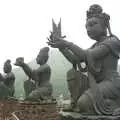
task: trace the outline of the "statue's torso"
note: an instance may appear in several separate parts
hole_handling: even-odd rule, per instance
[[[14,86],[15,79],[15,75],[11,72],[7,74],[4,76],[4,80],[5,86],[6,84],[9,88],[10,87]]]
[[[99,59],[94,60],[94,66],[96,69],[100,69],[100,73],[96,75],[94,75],[96,79],[96,80],[98,83],[104,80],[110,76],[109,74],[111,74],[111,75],[115,73],[116,72],[117,73],[118,58],[119,57],[116,57],[110,49],[109,50],[108,54],[107,54],[103,57],[102,57]],[[93,45],[95,46],[90,49],[95,49],[93,48],[100,46],[104,43],[104,41],[99,43],[95,45]]]
[[[114,56],[116,55],[112,52],[117,52],[115,51],[117,50],[112,51],[112,48],[109,48],[109,50],[108,54],[105,55],[107,56],[102,57],[99,59],[94,60],[94,63],[93,61],[95,69],[99,68],[100,69],[100,73],[98,74],[93,74],[97,83],[98,83],[99,90],[102,92],[103,96],[107,99],[109,98],[110,100],[117,101],[119,98],[120,100],[120,77],[118,72],[117,71],[118,60],[118,56]],[[93,49],[98,46],[102,45],[102,41],[101,43],[97,44],[92,48],[90,49]],[[113,49],[114,47],[115,49],[115,47],[113,43]],[[112,47],[110,46],[105,46],[107,47]]]
[[[50,81],[51,71],[50,67],[46,64],[39,67],[37,70],[34,71],[36,75],[35,74],[36,78],[36,84],[39,86],[45,85],[49,84]],[[41,68],[42,67],[43,70],[41,71],[43,72],[39,72],[39,71]]]

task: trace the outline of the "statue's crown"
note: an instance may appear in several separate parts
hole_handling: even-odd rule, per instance
[[[97,17],[101,15],[103,10],[101,6],[97,4],[93,4],[93,6],[92,4],[87,12],[87,19],[91,18],[92,17]]]
[[[104,22],[107,28],[109,25],[110,16],[108,14],[104,13],[103,14],[103,10],[101,6],[97,4],[93,4],[93,6],[92,4],[87,12],[87,21],[89,18],[96,17],[99,19],[102,19]]]

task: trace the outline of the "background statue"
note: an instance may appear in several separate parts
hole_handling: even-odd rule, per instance
[[[40,67],[34,70],[32,70],[25,62],[24,64],[24,59],[20,57],[16,59],[16,61],[15,65],[22,67],[22,68],[28,77],[35,81],[35,88],[29,95],[26,99],[26,100],[39,101],[50,99],[52,98],[52,92],[53,92],[51,83],[50,82],[51,71],[50,67],[47,63],[49,56],[48,57],[49,48],[47,47],[43,47],[45,48],[42,48],[37,56],[36,61],[38,65],[39,63]]]
[[[89,10],[87,12],[86,26],[85,24],[88,36],[92,39],[96,41],[96,42],[93,46],[86,50],[85,50],[70,42],[63,40],[63,38],[53,34],[52,32],[48,42],[48,43],[51,47],[58,48],[69,61],[74,65],[78,64],[79,70],[85,70],[81,68],[80,63],[84,61],[85,62],[87,67],[86,68],[88,75],[88,83],[89,85],[86,91],[86,88],[83,93],[80,96],[77,102],[76,109],[73,110],[77,112],[97,114],[111,115],[119,114],[120,102],[120,77],[118,72],[117,71],[117,66],[119,57],[120,47],[120,42],[116,36],[111,33],[109,21],[111,16],[107,15],[109,14],[103,13],[101,6],[95,4],[95,5],[90,6]],[[56,40],[54,42],[54,39],[58,39]],[[66,51],[68,51],[67,53],[66,55]],[[109,31],[109,36],[108,34]]]
[[[3,70],[5,74],[4,75],[0,74],[0,81],[1,79],[0,84],[0,90],[1,88],[0,93],[0,98],[2,99],[6,99],[10,97],[14,97],[15,89],[14,85],[15,81],[15,76],[12,71],[11,61],[10,60],[6,60],[4,64]]]

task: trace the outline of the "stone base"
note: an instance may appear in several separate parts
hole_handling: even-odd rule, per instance
[[[107,116],[93,115],[83,115],[79,113],[69,112],[60,112],[60,120],[120,120],[120,116]]]
[[[7,101],[0,101],[0,120],[8,120],[6,119],[11,120],[60,120],[59,112],[58,111],[56,107],[56,102],[34,102],[18,101],[9,101],[5,100]]]

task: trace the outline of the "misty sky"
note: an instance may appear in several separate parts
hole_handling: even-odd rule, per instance
[[[56,23],[58,23],[60,18],[61,18],[62,26],[62,31],[63,35],[65,35],[68,37],[66,39],[75,43],[84,49],[89,47],[95,42],[88,38],[85,28],[86,14],[86,10],[88,10],[89,6],[93,4],[98,4],[102,5],[104,12],[110,14],[111,18],[111,20],[110,20],[112,32],[120,38],[120,7],[119,0],[0,0],[0,39],[1,43],[0,50],[0,71],[2,67],[4,62],[8,58],[12,60],[13,64],[17,56],[18,57],[24,57],[26,62],[30,61],[35,58],[41,47],[47,46],[46,42],[48,42],[46,38],[50,35],[49,32],[52,28],[52,18],[54,19]]]

